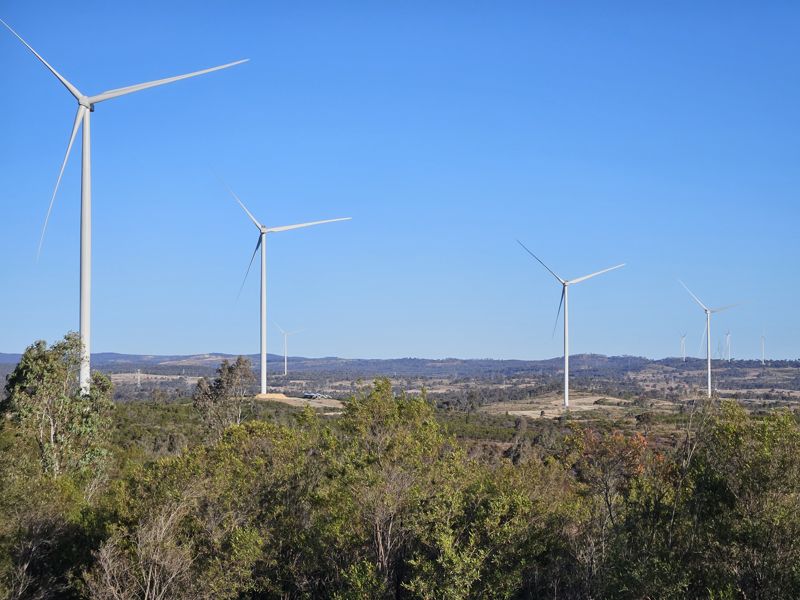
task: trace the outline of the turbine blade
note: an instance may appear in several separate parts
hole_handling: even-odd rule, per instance
[[[92,104],[154,87],[205,74],[224,69],[241,64],[248,61],[250,59],[244,59],[222,65],[186,74],[152,81],[148,82],[110,90],[94,96],[89,97],[88,102]]]
[[[234,192],[229,188],[230,192],[234,198],[239,204],[251,220],[256,226],[260,231],[263,227]]]
[[[46,230],[59,186],[78,130],[81,126],[87,109],[83,106],[79,105],[76,115],[72,131],[66,152],[55,186],[47,212],[41,235],[37,253],[37,261],[41,253]]]
[[[277,227],[269,228],[266,230],[268,233],[273,232],[278,232],[307,227],[322,224],[349,220],[353,219],[350,217],[346,217],[344,218],[339,218],[319,221],[297,224]]]
[[[532,252],[519,240],[517,240],[520,245],[526,251],[536,260],[550,272],[557,280],[563,284],[567,282],[561,278],[557,275],[540,259]]]
[[[617,265],[585,276],[577,278],[578,279],[569,280],[568,283],[575,284],[586,280],[607,272],[618,269],[625,266],[625,262],[621,264]]]
[[[551,337],[554,337],[555,331],[557,327],[560,314],[561,308],[562,307],[565,295],[565,291],[566,287],[562,286],[562,292],[557,314],[554,325],[553,331]]]
[[[36,56],[44,65],[66,88],[77,100],[80,100],[83,96],[80,91],[58,72],[40,55],[13,29],[5,22],[0,18],[0,22]]]
[[[280,330],[282,334],[286,334],[286,331],[276,322],[274,322],[275,326]]]
[[[711,313],[716,313],[720,312],[739,306],[740,304],[736,303],[738,304],[727,305],[722,307],[710,309]]]
[[[686,285],[683,281],[679,280],[678,280],[691,296],[703,309],[704,310],[709,310]]]
[[[704,324],[702,331],[699,348],[698,352],[702,357],[703,353],[703,346],[704,348],[707,333],[707,329],[705,325]]]
[[[259,233],[259,238],[253,253],[246,272],[244,278],[237,295],[237,301],[242,291],[245,284],[251,268],[255,257],[261,245],[262,237]]]

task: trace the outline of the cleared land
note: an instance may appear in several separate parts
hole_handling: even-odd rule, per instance
[[[543,395],[518,402],[499,402],[483,406],[480,410],[491,414],[507,414],[532,418],[554,418],[563,414],[563,395],[556,393]],[[570,392],[570,409],[571,413],[577,413],[601,409],[622,417],[626,409],[632,406],[632,402],[624,399],[602,395]]]
[[[266,400],[283,403],[290,406],[301,407],[309,406],[322,409],[331,408],[340,409],[344,407],[343,403],[338,400],[322,398],[316,398],[308,399],[288,396],[282,393],[269,393],[265,394],[258,394],[255,399],[262,400]]]

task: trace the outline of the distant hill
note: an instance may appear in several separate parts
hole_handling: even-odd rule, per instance
[[[520,360],[464,359],[453,358],[439,359],[411,358],[381,359],[350,359],[334,357],[311,358],[290,356],[291,369],[294,374],[310,373],[327,374],[353,379],[383,375],[398,377],[419,377],[455,379],[489,379],[519,375],[552,376],[563,370],[562,357],[530,361]],[[140,370],[145,373],[169,375],[203,376],[213,374],[222,360],[233,359],[238,355],[219,353],[188,355],[142,355],[111,353],[99,353],[92,356],[92,367],[108,373],[128,373]],[[677,358],[653,360],[641,357],[584,354],[570,356],[571,371],[577,376],[587,377],[630,374],[650,369],[690,371],[705,369],[704,359],[691,358],[684,362]],[[0,374],[8,373],[19,360],[20,354],[0,354]],[[269,353],[268,362],[270,371],[283,371],[283,357]],[[759,361],[740,361],[724,364],[728,367],[752,368],[760,365]],[[770,361],[771,367],[800,367],[799,361]],[[260,355],[253,354],[248,356],[257,369]]]
[[[384,359],[352,359],[333,357],[312,358],[300,357],[290,357],[293,371],[315,371],[369,375],[385,374],[398,376],[463,377],[506,375],[523,372],[553,373],[561,370],[563,362],[560,357],[536,361],[512,360],[447,358],[443,359],[408,358]],[[189,374],[198,371],[215,370],[223,359],[235,359],[237,355],[220,353],[189,355],[142,355],[111,353],[92,354],[92,367],[109,372],[129,372],[139,370]],[[675,359],[664,359],[657,361],[639,357],[585,354],[571,356],[570,364],[573,371],[637,370],[652,364],[665,363]],[[0,364],[15,365],[22,355],[0,353]],[[283,365],[283,356],[268,354],[268,363],[276,368]],[[255,367],[259,364],[259,354],[248,355]],[[689,359],[693,362],[703,363],[700,359]]]

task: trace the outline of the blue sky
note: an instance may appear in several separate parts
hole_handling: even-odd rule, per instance
[[[797,231],[800,145],[800,7],[795,3],[555,3],[298,3],[250,2],[0,3],[2,17],[82,91],[89,94],[249,57],[244,66],[103,103],[93,115],[93,350],[141,353],[257,352],[258,346],[258,278],[252,273],[238,302],[236,296],[257,235],[215,174],[227,181],[260,219],[270,226],[349,215],[354,221],[277,234],[269,242],[269,314],[285,328],[307,330],[293,338],[291,352],[308,356],[541,358],[561,355],[561,335],[551,336],[560,290],[554,279],[518,247],[517,237],[565,277],[575,277],[624,261],[627,267],[575,287],[571,294],[571,351],[656,356],[677,355],[682,332],[690,354],[699,355],[704,316],[676,281],[679,276],[710,306],[742,302],[742,306],[714,317],[713,346],[730,329],[735,357],[757,356],[763,331],[771,357],[797,357],[800,332]],[[79,147],[73,150],[39,261],[35,260],[38,237],[74,116],[75,101],[9,32],[0,31],[0,183],[0,282],[0,351],[19,351],[37,338],[52,340],[78,325]],[[272,326],[269,349],[279,353],[282,340]]]

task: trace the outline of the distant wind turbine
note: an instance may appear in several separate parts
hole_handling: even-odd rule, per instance
[[[347,217],[276,227],[267,227],[261,224],[247,208],[234,192],[229,191],[259,231],[259,237],[246,272],[240,291],[242,290],[257,252],[261,248],[261,282],[260,325],[260,360],[261,374],[260,383],[261,395],[265,395],[267,391],[267,332],[266,321],[267,317],[266,286],[266,237],[268,233],[274,233],[328,223],[350,220],[352,217]]]
[[[568,290],[570,285],[576,284],[596,276],[625,266],[624,263],[584,276],[571,280],[562,279],[520,241],[517,240],[520,245],[527,252],[560,282],[562,286],[562,293],[556,319],[556,326],[560,314],[562,303],[564,308],[564,406],[565,410],[569,410],[569,324],[568,301]]]
[[[683,282],[679,280],[681,284],[706,314],[706,324],[705,333],[707,345],[706,349],[707,357],[707,394],[710,399],[712,395],[711,372],[711,333],[710,329],[711,323],[711,314],[721,312],[737,305],[729,305],[718,308],[710,308],[703,304],[693,292]]]
[[[765,335],[762,334],[761,339],[761,358],[762,366],[766,365],[765,364]]]
[[[731,343],[731,335],[730,331],[726,331],[726,346],[727,362],[731,362],[732,358]]]
[[[687,333],[686,335],[685,333],[681,335],[681,339],[680,343],[681,351],[683,362],[687,361],[686,360],[686,339]]]
[[[283,335],[284,339],[284,376],[288,376],[288,338],[291,336],[301,332],[306,329],[295,330],[290,332],[285,331],[278,323],[275,323],[276,327],[280,330]]]
[[[34,55],[66,88],[78,103],[78,107],[67,149],[55,186],[44,224],[37,254],[41,252],[42,245],[49,218],[63,173],[79,128],[82,126],[81,213],[80,240],[80,316],[79,323],[81,346],[81,359],[79,377],[80,388],[83,394],[88,393],[90,385],[91,295],[91,186],[90,115],[95,109],[95,105],[101,102],[143,90],[234,66],[247,61],[246,59],[186,74],[111,90],[92,96],[85,96],[71,83],[60,74],[4,21],[0,20],[2,24],[30,50]]]

